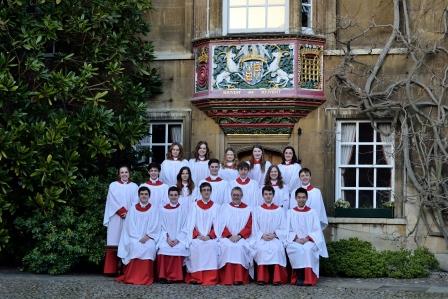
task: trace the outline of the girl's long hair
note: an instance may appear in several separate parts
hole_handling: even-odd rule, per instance
[[[250,161],[250,170],[254,169],[255,161],[253,154],[253,150],[256,148],[261,149],[262,153],[260,160],[260,167],[262,172],[266,171],[265,170],[266,161],[264,158],[264,151],[262,146],[258,144],[257,144],[252,147],[252,153]]]
[[[277,184],[281,190],[284,186],[283,178],[280,170],[277,165],[271,165],[268,169],[266,173],[264,185],[267,186],[272,186],[271,180],[270,178],[270,174],[273,168],[276,168],[278,172]]]
[[[169,147],[168,150],[168,154],[167,152],[166,158],[169,160],[173,160],[172,151],[173,147],[177,145],[179,148],[179,153],[178,160],[181,161],[184,159],[184,153],[183,148],[181,144],[177,142],[173,142]]]
[[[195,185],[192,179],[191,171],[189,167],[185,166],[179,170],[179,171],[177,175],[177,181],[176,185],[179,190],[181,191],[183,189],[182,178],[182,172],[185,170],[187,170],[189,175],[187,187],[189,191],[189,195],[191,195],[192,194],[195,187]]]

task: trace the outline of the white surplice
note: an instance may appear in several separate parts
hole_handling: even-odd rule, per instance
[[[299,173],[302,168],[300,164],[296,163],[292,163],[294,164],[279,164],[277,165],[282,175],[283,181],[287,184],[289,188],[289,193],[297,188],[301,187],[301,182],[299,178]]]
[[[270,206],[264,204],[257,207],[254,212],[253,231],[253,246],[255,250],[255,255],[254,259],[257,265],[273,265],[277,264],[283,267],[286,267],[286,255],[284,246],[287,238],[287,227],[286,225],[287,221],[284,209],[274,204]],[[262,237],[266,233],[275,233],[277,237],[272,240],[268,241],[263,240]]]
[[[275,191],[274,197],[273,199],[273,203],[281,207],[286,211],[289,209],[289,195],[290,197],[288,185],[284,184],[282,189],[277,185],[272,185]],[[260,189],[260,196],[262,196],[262,188],[264,187],[263,185]]]
[[[182,189],[179,194],[179,203],[188,211],[190,211],[192,206],[196,200],[197,199],[196,194],[197,196],[197,187],[194,188],[190,194],[190,190],[185,186],[183,186]]]
[[[253,277],[253,260],[254,252],[251,246],[251,234],[248,239],[241,238],[238,242],[234,243],[227,238],[220,236],[219,243],[220,250],[219,261],[219,268],[223,267],[228,263],[239,264],[249,270],[249,274]],[[233,235],[239,234],[245,227],[251,215],[252,208],[244,204],[245,207],[235,207],[230,203],[228,204],[224,204],[221,208],[219,222],[220,232],[226,228]]]
[[[160,175],[159,176],[161,181],[169,186],[175,186],[177,182],[177,176],[179,172],[180,169],[185,166],[189,167],[189,164],[187,160],[169,160],[167,159],[162,162],[161,167]]]
[[[254,167],[249,171],[248,176],[249,177],[254,180],[258,183],[258,186],[263,186],[265,181],[266,172],[271,165],[272,165],[270,161],[266,161],[264,171],[261,170],[261,164],[254,164]],[[249,165],[251,164],[250,161],[246,161]]]
[[[241,188],[243,192],[243,194],[242,201],[249,206],[249,207],[254,208],[262,204],[263,200],[262,202],[261,192],[259,188],[258,183],[254,180],[248,178],[243,182],[239,176],[238,178],[234,180],[229,183],[229,187],[228,194],[231,194],[232,187],[233,188],[237,186]]]
[[[219,170],[219,176],[225,180],[229,182],[235,180],[239,175],[238,170],[234,168],[224,168],[222,165],[221,168]]]
[[[188,212],[187,207],[180,204],[174,207],[170,204],[166,204],[160,211],[160,222],[161,232],[159,240],[157,244],[159,254],[171,256],[188,256],[189,254],[188,248],[187,227],[187,220]],[[180,242],[172,248],[167,242],[168,237],[172,240],[177,240]]]
[[[199,206],[204,202],[200,199],[193,205],[188,217],[187,228],[187,235],[189,242],[190,255],[186,258],[185,262],[188,272],[192,273],[200,271],[213,270],[218,270],[218,257],[219,251],[217,240],[216,238],[205,241],[198,239],[193,239],[193,232],[196,228],[200,235],[207,236],[212,228],[216,231],[217,223],[217,216],[219,209],[219,205],[213,203],[210,208],[204,209]]]
[[[103,221],[103,225],[107,227],[107,246],[118,246],[124,221],[116,212],[122,208],[122,207],[128,210],[131,205],[138,200],[138,187],[134,182],[123,183],[120,181],[115,181],[117,182],[112,182],[109,186],[106,202],[104,216]]]
[[[127,215],[125,221],[118,249],[118,255],[122,260],[123,264],[127,265],[131,259],[154,260],[156,255],[156,245],[160,236],[159,213],[159,208],[155,205],[151,205],[149,209],[145,211],[139,211],[136,206],[141,204],[139,202],[135,205],[131,206]],[[152,238],[144,243],[139,242],[146,235]]]
[[[307,206],[303,212],[298,207],[288,210],[287,217],[288,236],[286,249],[292,269],[311,268],[315,275],[319,278],[319,256],[328,257],[328,254],[324,237],[320,225],[319,219],[316,213]],[[302,238],[310,237],[313,240],[301,245],[293,240],[297,237]]]
[[[192,177],[193,182],[198,186],[200,185],[199,182],[209,176],[209,168],[208,164],[209,160],[202,160],[204,161],[194,159],[190,159],[188,162]]]
[[[306,205],[315,211],[319,218],[322,231],[328,224],[328,220],[326,211],[321,191],[317,188],[309,184],[308,186],[301,187],[307,189],[308,197]],[[297,202],[295,198],[295,193],[296,189],[291,192],[290,197],[290,203],[289,208],[291,209],[297,206]]]
[[[140,185],[140,188],[144,186],[149,188],[151,192],[149,202],[154,205],[155,205],[159,208],[163,207],[165,204],[169,203],[168,193],[169,185],[165,184],[160,180],[155,181],[149,180],[147,182]]]
[[[215,177],[209,176],[202,180],[200,181],[198,186],[199,186],[204,182],[208,182],[212,187],[211,199],[216,203],[220,205],[224,204],[225,203],[229,203],[231,199],[229,188],[229,183],[220,177],[219,176]]]

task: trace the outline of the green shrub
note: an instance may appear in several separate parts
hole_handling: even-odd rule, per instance
[[[438,263],[433,254],[429,252],[426,248],[419,248],[414,251],[407,250],[391,251],[378,251],[373,247],[371,243],[354,238],[347,239],[328,243],[329,258],[321,260],[321,271],[323,276],[338,276],[368,278],[382,277],[405,278],[409,278],[424,277],[428,275],[430,270],[438,269]]]

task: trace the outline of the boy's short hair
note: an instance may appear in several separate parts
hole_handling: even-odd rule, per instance
[[[178,188],[175,186],[171,186],[170,188],[169,186],[168,193],[169,195],[169,193],[174,191],[177,192],[179,194],[180,193]]]
[[[214,158],[213,158],[209,160],[208,165],[210,168],[211,164],[216,163],[219,165],[220,163],[218,159]]]
[[[151,196],[151,191],[148,187],[144,186],[143,186],[138,189],[138,194],[139,196],[141,192],[144,191],[148,191],[149,196]]]
[[[264,186],[262,189],[262,195],[263,195],[265,191],[270,191],[274,194],[273,195],[275,194],[275,189],[271,186],[267,185],[269,186]]]
[[[206,182],[202,182],[204,183],[201,183],[199,188],[201,193],[203,188],[208,186],[209,188],[210,186],[210,191],[212,191],[212,187],[210,183]]]
[[[305,194],[307,199],[308,199],[308,193],[306,189],[301,187],[299,188],[295,191],[295,198],[296,198],[298,193],[303,193]]]
[[[250,168],[249,164],[247,162],[243,161],[239,163],[237,169],[240,170],[245,168],[245,169],[249,170]]]
[[[302,168],[299,172],[299,177],[301,174],[302,173],[308,173],[311,177],[311,173],[310,169],[306,168]]]
[[[148,172],[151,170],[149,169],[156,168],[157,168],[159,172],[161,171],[161,167],[159,163],[153,162],[149,164],[147,170],[148,168]]]

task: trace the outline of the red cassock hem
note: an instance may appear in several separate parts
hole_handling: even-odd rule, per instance
[[[150,285],[154,282],[153,265],[153,261],[151,260],[132,259],[124,268],[124,274],[116,278],[117,281],[129,284],[142,285]]]
[[[274,284],[286,284],[288,281],[288,273],[286,267],[283,267],[277,264],[274,265],[259,265],[258,264],[256,273],[257,277],[257,282],[264,283],[268,283],[272,282]]]
[[[187,283],[193,284],[210,285],[216,285],[218,282],[218,270],[203,270],[205,271],[200,271],[189,273],[186,274],[185,281]]]
[[[317,284],[318,280],[317,276],[315,274],[312,270],[312,268],[304,268],[304,279],[303,284],[309,286],[314,286]],[[292,282],[290,283],[295,285],[297,282],[297,273],[298,272],[294,271],[298,269],[292,269],[291,281]]]
[[[247,284],[249,283],[249,279],[248,270],[243,267],[243,266],[239,264],[227,263],[225,266],[220,269],[219,270],[219,274],[220,284],[226,285],[241,284]]]
[[[163,279],[168,281],[177,282],[184,280],[183,273],[183,268],[184,256],[171,256],[158,254],[157,257],[156,267],[157,269],[157,275],[158,279]]]
[[[117,256],[117,247],[107,247],[105,251],[105,257],[104,264],[103,273],[107,275],[116,275],[118,271],[118,262],[119,260]]]

